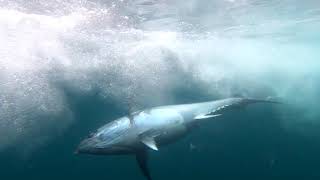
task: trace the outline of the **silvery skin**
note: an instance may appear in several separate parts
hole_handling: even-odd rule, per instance
[[[246,105],[256,103],[278,103],[273,101],[243,98],[229,98],[220,100],[199,103],[163,106],[156,107],[132,113],[127,116],[117,119],[101,127],[94,133],[90,134],[88,138],[84,139],[80,144],[76,152],[82,154],[105,155],[114,155],[131,154],[135,155],[138,163],[144,175],[148,180],[152,179],[147,166],[147,149],[158,151],[160,147],[171,143],[183,137],[191,131],[195,126],[205,120],[218,118],[228,111],[237,108],[245,107]]]

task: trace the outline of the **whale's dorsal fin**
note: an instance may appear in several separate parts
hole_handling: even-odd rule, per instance
[[[141,137],[141,142],[147,146],[148,147],[156,151],[158,151],[158,148],[154,139],[155,138],[149,137],[143,137],[142,139]]]
[[[136,159],[139,166],[143,174],[147,179],[148,180],[152,180],[149,170],[148,166],[147,162],[148,164],[148,154],[146,150],[147,149],[142,149],[144,150],[141,150],[137,152],[136,153]]]

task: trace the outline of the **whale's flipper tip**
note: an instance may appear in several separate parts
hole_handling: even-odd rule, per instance
[[[155,141],[154,138],[145,137],[141,139],[141,142],[151,149],[157,151],[159,150]]]

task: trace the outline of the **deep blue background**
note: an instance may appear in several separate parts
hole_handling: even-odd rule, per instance
[[[281,122],[272,111],[277,105],[268,105],[260,104],[247,107],[246,109],[230,112],[221,119],[204,122],[201,126],[188,136],[176,143],[163,148],[158,152],[150,152],[150,168],[154,179],[217,179],[221,180],[246,179],[320,179],[320,158],[319,153],[320,147],[317,141],[283,129]],[[134,157],[128,156],[100,156],[74,155],[73,152],[80,140],[90,132],[109,121],[125,114],[125,109],[118,106],[116,102],[101,100],[99,93],[84,97],[78,95],[69,95],[69,101],[77,121],[64,134],[45,146],[35,151],[25,158],[16,155],[20,147],[11,148],[0,155],[1,165],[1,179],[20,179],[24,178],[37,180],[48,179],[61,179],[65,178],[84,179],[144,179],[137,166]],[[207,95],[198,96],[191,92],[177,92],[177,102],[196,102],[208,99]],[[195,149],[190,148],[190,143],[194,145]]]

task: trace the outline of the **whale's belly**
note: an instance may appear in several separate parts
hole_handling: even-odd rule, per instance
[[[158,146],[168,144],[177,140],[184,136],[188,132],[188,128],[186,127],[184,119],[181,114],[174,110],[170,109],[162,108],[157,109],[152,109],[149,111],[140,113],[140,119],[137,119],[137,123],[140,127],[139,135],[143,138],[143,137],[154,138],[154,139]]]

